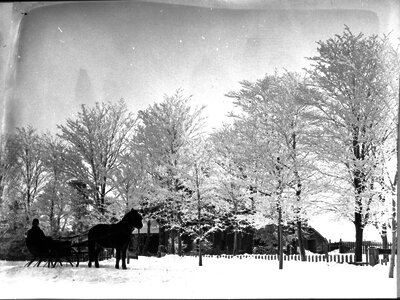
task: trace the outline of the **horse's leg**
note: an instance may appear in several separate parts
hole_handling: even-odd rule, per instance
[[[72,268],[74,266],[71,261],[71,256],[64,256],[66,266],[67,265],[67,261],[71,266]]]
[[[121,247],[116,247],[116,261],[115,268],[118,269],[119,269],[119,263],[121,255]]]
[[[88,253],[89,259],[88,266],[90,269],[92,265],[92,261],[94,261],[95,260],[94,255],[95,257],[95,241],[89,239],[88,246]]]
[[[102,249],[100,246],[97,246],[95,249],[95,267],[98,268],[99,268],[99,254]]]
[[[78,259],[80,258],[79,255],[81,253],[73,249],[73,253],[75,254],[76,260],[76,267],[80,266],[79,265],[80,260]]]
[[[71,261],[71,257],[65,257],[66,260],[69,264],[70,262],[70,264],[73,268],[73,265]]]
[[[129,243],[129,241],[127,244],[123,245],[121,250],[122,254],[122,269],[126,270],[127,269],[126,264],[126,256]]]

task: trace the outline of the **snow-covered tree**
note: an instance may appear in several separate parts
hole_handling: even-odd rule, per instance
[[[250,188],[244,170],[245,166],[243,163],[243,148],[244,144],[239,142],[239,133],[229,126],[224,127],[213,133],[211,139],[213,143],[214,155],[214,164],[216,165],[214,169],[215,176],[218,178],[215,183],[216,195],[225,202],[225,210],[223,218],[226,224],[233,228],[234,236],[233,254],[237,254],[238,238],[239,233],[249,226],[249,222],[248,218],[250,214],[254,212],[254,202],[250,195]]]
[[[288,222],[295,222],[297,229],[299,245],[303,260],[305,260],[302,232],[302,222],[307,220],[306,209],[308,204],[306,199],[312,191],[311,184],[311,179],[314,175],[313,157],[309,143],[309,136],[314,125],[306,117],[309,112],[310,108],[304,100],[313,95],[314,91],[308,88],[305,78],[296,73],[284,72],[282,76],[277,73],[267,76],[254,82],[245,81],[241,82],[242,88],[236,92],[230,92],[227,96],[235,99],[233,104],[240,109],[240,113],[231,115],[237,119],[234,123],[237,133],[236,139],[242,143],[242,162],[247,178],[251,184],[253,190],[275,204],[275,210],[268,203],[268,207],[277,213],[278,225],[284,220]],[[283,249],[281,244],[278,249]]]
[[[151,105],[145,110],[139,111],[138,115],[139,121],[138,131],[135,140],[138,149],[145,159],[146,170],[151,176],[154,182],[152,194],[149,198],[148,205],[153,207],[153,214],[164,227],[171,229],[172,239],[174,239],[175,234],[175,230],[179,230],[181,225],[180,216],[182,205],[183,193],[186,193],[185,188],[180,181],[178,177],[178,169],[181,168],[182,160],[185,155],[184,149],[190,142],[201,134],[204,123],[204,119],[202,116],[203,107],[197,108],[192,108],[190,104],[192,98],[183,96],[179,89],[173,96],[165,96],[162,102]]]
[[[72,195],[74,192],[72,188],[68,183],[68,175],[64,173],[65,164],[64,157],[65,147],[60,139],[48,133],[42,136],[43,153],[42,157],[44,169],[46,173],[47,177],[46,183],[41,194],[38,196],[38,200],[35,205],[36,211],[43,218],[42,227],[49,227],[49,232],[54,235],[64,231],[66,227],[71,219],[71,203]]]
[[[218,196],[218,183],[221,179],[220,174],[217,170],[218,167],[215,161],[215,151],[211,139],[204,137],[192,141],[186,148],[185,155],[182,167],[179,171],[179,177],[184,185],[191,193],[185,193],[181,218],[184,225],[183,229],[185,233],[195,237],[194,243],[198,245],[199,265],[202,266],[202,256],[203,246],[207,241],[208,236],[213,233],[226,229],[227,225],[224,219],[230,208],[226,200]]]
[[[0,137],[0,205],[2,202],[4,194],[4,190],[7,185],[8,181],[12,178],[15,170],[14,166],[16,162],[16,154],[14,150],[16,145],[15,146],[13,135],[5,134]]]
[[[66,171],[72,179],[77,180],[89,187],[92,204],[101,217],[106,214],[108,207],[111,203],[107,203],[107,196],[115,187],[112,183],[112,177],[115,171],[121,163],[120,159],[125,150],[128,146],[127,142],[135,127],[136,121],[132,113],[128,112],[125,102],[122,99],[116,103],[97,103],[92,107],[82,106],[75,119],[70,118],[66,120],[66,124],[57,126],[61,132],[58,136],[67,143],[67,152],[64,158],[70,162],[66,166]]]
[[[42,141],[39,135],[34,128],[29,126],[25,128],[18,128],[14,137],[14,148],[16,160],[15,169],[16,178],[15,179],[15,184],[12,188],[16,189],[17,194],[25,213],[26,222],[30,220],[32,216],[31,211],[32,206],[43,189],[45,185],[47,176],[44,165],[43,158],[43,154],[44,150]]]
[[[19,190],[20,180],[19,175],[19,171],[17,167],[17,153],[16,149],[18,148],[15,134],[9,134],[1,136],[0,161],[0,218],[1,225],[0,228],[1,234],[8,233],[14,234],[18,226],[24,228],[26,221],[26,217],[24,217],[23,209],[20,197]]]
[[[136,149],[134,144],[130,143],[129,147],[121,155],[120,159],[121,163],[115,170],[112,177],[113,183],[115,187],[115,193],[117,198],[121,198],[123,201],[119,204],[122,210],[124,210],[140,206],[144,194],[146,194],[149,185],[148,182],[148,174],[145,169],[145,160],[141,153]]]
[[[314,118],[320,121],[321,129],[318,140],[320,156],[326,163],[325,173],[335,177],[337,194],[340,194],[340,202],[335,204],[339,213],[352,221],[355,226],[356,252],[356,261],[362,261],[362,249],[363,229],[370,221],[372,203],[376,200],[376,170],[378,166],[376,153],[390,130],[391,116],[397,106],[396,95],[399,70],[399,62],[397,53],[390,44],[387,37],[381,37],[377,35],[365,36],[361,33],[353,34],[349,28],[345,27],[344,32],[326,40],[318,42],[317,55],[309,58],[312,64],[309,74],[315,85],[323,95],[319,97],[312,97],[309,102],[318,110]]]

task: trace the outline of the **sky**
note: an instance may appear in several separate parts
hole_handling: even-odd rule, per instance
[[[15,93],[12,102],[8,105],[7,124],[9,129],[29,124],[41,130],[55,130],[57,124],[63,123],[66,118],[73,116],[82,104],[92,104],[96,101],[115,101],[123,97],[133,112],[146,108],[149,104],[162,101],[164,95],[171,95],[178,89],[182,89],[184,95],[192,96],[193,105],[207,105],[208,128],[220,127],[232,105],[231,100],[224,95],[240,87],[239,81],[260,79],[267,73],[286,69],[300,72],[309,65],[306,58],[316,53],[316,40],[323,40],[343,31],[345,23],[355,32],[362,31],[367,34],[379,32],[379,21],[375,13],[358,10],[308,10],[256,9],[220,9],[155,3],[128,2],[98,2],[61,4],[54,6],[42,7],[31,11],[23,18],[19,45]]]
[[[365,10],[321,9],[290,10],[281,5],[271,5],[266,9],[253,9],[241,3],[241,9],[215,8],[132,1],[124,2],[93,2],[69,3],[37,8],[29,12],[22,20],[18,50],[16,81],[13,98],[7,105],[6,122],[9,131],[16,127],[31,125],[39,130],[56,132],[56,125],[65,123],[66,118],[73,118],[81,104],[91,105],[98,101],[116,101],[123,97],[132,113],[143,109],[180,89],[185,96],[192,96],[192,105],[197,106],[206,105],[207,128],[211,130],[230,120],[226,116],[232,108],[232,102],[225,94],[239,89],[241,80],[256,80],[268,73],[286,70],[301,72],[309,63],[306,58],[316,54],[317,40],[325,40],[337,33],[343,32],[345,23],[353,32],[366,34],[383,33],[380,20],[375,13]],[[327,221],[323,218],[315,224],[322,233],[333,239],[354,240],[354,226],[347,222],[343,230],[321,229],[320,225]],[[229,1],[221,1],[228,7]]]

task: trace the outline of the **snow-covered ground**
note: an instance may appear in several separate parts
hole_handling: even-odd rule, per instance
[[[284,270],[278,270],[278,262],[252,258],[222,258],[208,257],[204,258],[202,267],[198,267],[198,258],[169,255],[161,258],[140,256],[138,260],[131,260],[127,270],[114,270],[114,259],[100,262],[100,269],[88,268],[86,262],[77,268],[63,266],[54,268],[40,267],[24,268],[25,262],[16,262],[0,261],[0,298],[389,298],[396,298],[396,278],[388,279],[389,266],[377,265],[373,267],[321,262],[316,263],[293,261],[284,261]]]

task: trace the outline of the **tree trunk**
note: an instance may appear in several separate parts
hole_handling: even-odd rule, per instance
[[[390,259],[389,274],[389,278],[393,278],[394,276],[394,269],[396,253],[397,238],[397,233],[396,214],[396,203],[393,199],[392,201],[392,242]],[[396,275],[399,276],[399,275],[400,274]]]
[[[297,164],[297,157],[296,152],[297,142],[296,140],[297,136],[295,131],[293,131],[292,138],[293,158],[295,166],[294,173],[296,180],[297,183],[295,197],[296,195],[296,200],[297,204],[296,213],[297,223],[296,221],[297,231],[298,243],[301,259],[301,261],[306,261],[306,257],[305,252],[303,240],[302,225],[301,218],[300,213],[301,215],[301,200],[302,182],[298,171]]]
[[[360,171],[357,170],[354,174],[354,186],[356,194],[355,197],[355,205],[354,222],[356,234],[355,239],[356,237],[355,244],[355,262],[362,262],[362,252],[363,232],[362,209],[362,202],[361,195],[363,188],[361,182],[362,182],[361,178],[363,177]]]
[[[177,238],[178,240],[178,255],[181,256],[182,256],[182,241],[181,234],[181,230],[179,227],[178,232]]]
[[[362,222],[361,213],[355,212],[355,219],[354,221],[356,234],[355,249],[355,262],[362,262],[362,251],[363,231],[363,227]]]
[[[201,244],[202,241],[200,240],[198,241],[199,255],[199,266],[202,266],[202,244],[201,246],[202,242]]]
[[[238,234],[238,243],[237,241],[238,254],[243,253],[242,251],[243,251],[242,243],[243,241],[243,234],[244,233],[240,232]]]
[[[164,229],[162,225],[160,223],[159,228],[159,246],[164,246]]]
[[[54,213],[54,200],[52,199],[50,203],[50,213],[49,217],[50,229],[51,234],[55,234],[55,230]]]
[[[175,254],[175,230],[171,230],[170,232],[171,246],[171,254]]]
[[[303,241],[302,226],[302,222],[299,220],[298,219],[296,226],[297,224],[297,231],[298,243],[301,259],[301,261],[306,261],[306,257],[304,245]]]
[[[234,232],[233,248],[233,255],[235,256],[237,253],[238,236],[238,234],[236,228]]]
[[[233,249],[233,255],[235,256],[237,253],[238,239],[238,235],[237,224],[235,224],[234,231]],[[234,204],[234,215],[236,218],[238,209],[238,204],[236,200],[233,196],[231,196]],[[233,188],[233,183],[231,183],[231,188]]]
[[[384,249],[388,249],[388,244],[387,231],[387,227],[386,223],[383,223],[382,226],[381,236],[382,242],[382,248]],[[389,261],[389,255],[385,254],[384,255],[384,259],[386,262]]]
[[[165,243],[164,245],[167,253],[170,253],[169,248],[169,238],[170,230],[164,230],[164,243]]]
[[[103,215],[104,215],[106,210],[105,203],[106,184],[104,182],[102,185],[101,183],[101,187],[100,202],[100,210],[102,214]],[[103,179],[106,180],[106,178]]]
[[[393,272],[394,274],[394,270],[396,251],[397,238],[396,233],[396,223],[395,219],[392,219],[392,229],[393,227],[392,234],[392,241],[391,250],[390,261],[389,274],[389,278],[393,278],[394,277]],[[399,276],[398,274],[397,276]]]
[[[197,195],[198,223],[198,234],[199,240],[198,238],[199,256],[199,266],[202,266],[202,246],[203,234],[201,220],[201,198],[200,191],[199,186],[200,188],[199,179],[197,165],[196,163],[195,167],[196,177],[196,189]]]
[[[366,176],[355,161],[353,164],[353,174],[352,172],[354,191],[355,191],[354,222],[356,234],[355,249],[355,262],[362,262],[362,253],[363,231],[363,226],[364,228],[362,217],[363,206],[362,201],[362,194],[365,189],[365,180]],[[365,159],[364,147],[360,148],[362,146],[362,142],[360,145],[359,135],[364,131],[357,125],[352,125],[352,133],[353,139],[352,141],[353,151],[352,151],[356,161],[360,162]],[[354,90],[355,88],[355,78],[354,81]]]
[[[279,269],[283,269],[283,240],[282,219],[282,202],[283,184],[281,174],[282,167],[280,162],[280,158],[278,156],[277,161],[277,162],[275,167],[277,172],[278,183],[277,190],[277,203],[276,203],[278,214],[278,245]]]
[[[255,230],[253,229],[251,229],[250,238],[250,243],[252,252],[253,254],[254,244],[254,236]]]
[[[283,241],[282,234],[282,212],[280,207],[278,210],[278,240],[279,258],[279,269],[283,269],[283,244],[282,239]]]

